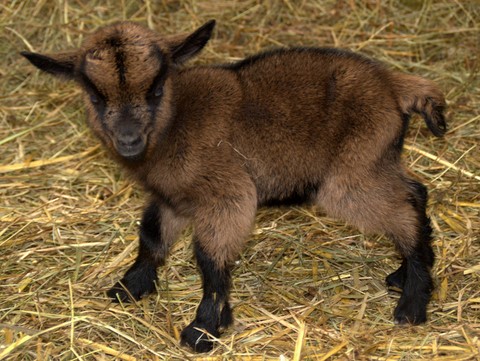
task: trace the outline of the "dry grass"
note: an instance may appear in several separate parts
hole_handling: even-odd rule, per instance
[[[23,360],[87,360],[194,359],[198,357],[178,345],[179,331],[191,320],[201,296],[199,276],[194,265],[188,233],[176,244],[166,267],[160,271],[158,293],[133,305],[111,305],[103,292],[118,279],[135,257],[137,223],[144,200],[143,192],[129,182],[99,147],[85,126],[77,89],[73,84],[61,83],[37,72],[18,55],[20,50],[52,51],[78,45],[86,32],[113,20],[134,19],[166,33],[190,31],[211,17],[218,20],[216,36],[197,62],[227,62],[272,46],[297,45],[338,46],[360,51],[399,69],[435,79],[448,95],[450,130],[444,140],[432,137],[418,119],[411,123],[404,158],[416,176],[430,187],[429,211],[435,232],[434,248],[439,257],[434,270],[437,287],[429,309],[429,323],[418,327],[396,327],[391,320],[397,296],[386,293],[384,278],[399,264],[392,246],[385,238],[366,236],[309,208],[260,210],[254,234],[234,271],[232,299],[236,320],[207,359],[246,360],[364,360],[468,360],[480,358],[480,252],[479,235],[480,147],[480,61],[480,7],[477,1],[352,1],[195,1],[191,0],[155,1],[12,0],[0,3],[0,74],[2,91],[0,95],[0,223],[0,359]]]

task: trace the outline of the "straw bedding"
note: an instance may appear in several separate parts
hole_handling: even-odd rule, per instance
[[[472,360],[480,358],[480,244],[479,239],[480,139],[480,7],[477,1],[291,1],[192,1],[120,1],[42,0],[38,1],[4,1],[0,6],[0,147],[0,359],[23,360],[183,360],[187,359],[230,360]],[[139,21],[165,34],[191,31],[212,17],[218,20],[216,35],[195,63],[229,62],[271,47],[295,45],[341,47],[358,51],[387,63],[390,67],[434,79],[446,93],[450,131],[443,140],[432,137],[418,117],[413,120],[405,143],[404,160],[417,178],[428,186],[430,192],[429,213],[435,233],[434,248],[438,257],[434,270],[436,286],[427,324],[416,327],[393,326],[392,314],[398,295],[387,292],[383,280],[399,263],[391,243],[382,236],[365,235],[346,225],[326,217],[320,210],[305,207],[260,209],[254,231],[234,271],[232,302],[236,319],[234,326],[225,333],[210,355],[196,355],[178,345],[179,332],[192,319],[201,296],[200,277],[193,262],[189,231],[176,243],[166,266],[159,273],[158,293],[134,304],[111,304],[104,293],[135,259],[138,222],[145,196],[108,157],[86,128],[78,88],[35,71],[17,52],[24,50],[51,52],[78,46],[85,34],[103,24],[124,19]]]

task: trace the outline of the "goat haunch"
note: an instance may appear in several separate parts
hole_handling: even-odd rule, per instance
[[[52,55],[22,52],[29,61],[43,71],[78,83],[83,90],[89,126],[110,152],[152,196],[141,223],[138,257],[126,274],[107,294],[115,300],[137,299],[154,291],[158,267],[163,264],[170,246],[188,224],[193,224],[195,254],[203,279],[203,297],[194,320],[181,334],[182,341],[197,351],[207,351],[214,347],[207,334],[218,337],[221,329],[231,324],[232,314],[229,302],[230,270],[253,226],[258,206],[277,204],[308,203],[318,205],[330,215],[344,220],[366,231],[382,233],[391,238],[403,258],[400,268],[387,277],[387,285],[403,288],[403,292],[394,313],[395,323],[424,323],[433,284],[430,272],[434,262],[430,222],[426,214],[427,192],[425,187],[407,175],[400,158],[405,134],[411,114],[415,112],[422,115],[429,129],[438,137],[446,132],[444,96],[434,83],[423,78],[391,71],[378,62],[348,51],[328,48],[290,48],[265,52],[232,64],[209,66],[184,67],[183,63],[201,51],[211,37],[215,23],[211,20],[191,34],[165,37],[132,22],[120,22],[95,31],[79,49]]]

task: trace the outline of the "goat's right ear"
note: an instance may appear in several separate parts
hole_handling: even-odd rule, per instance
[[[76,51],[64,52],[52,55],[45,55],[37,53],[28,52],[23,52],[19,53],[26,58],[35,66],[39,69],[43,71],[51,74],[55,76],[61,77],[69,80],[74,78],[75,66],[78,54]]]

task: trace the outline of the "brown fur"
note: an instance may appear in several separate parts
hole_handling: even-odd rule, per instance
[[[299,48],[278,50],[258,55],[232,65],[183,68],[181,64],[199,51],[207,41],[213,26],[208,24],[189,36],[163,37],[136,24],[120,23],[97,30],[79,50],[50,57],[51,68],[30,53],[23,54],[45,71],[77,80],[84,88],[89,125],[110,151],[153,196],[160,206],[162,245],[155,257],[155,266],[161,263],[169,246],[188,222],[193,223],[199,252],[212,260],[218,270],[222,270],[237,258],[252,227],[257,207],[267,204],[300,201],[319,205],[330,215],[340,218],[366,231],[384,233],[391,237],[405,260],[417,256],[422,232],[428,233],[428,220],[424,214],[425,196],[420,186],[408,177],[399,159],[409,115],[413,112],[421,113],[434,135],[441,135],[447,130],[442,112],[445,106],[443,95],[433,82],[416,76],[392,72],[379,63],[350,52],[332,49]],[[164,70],[160,98],[152,97],[153,79]],[[105,99],[99,106],[98,95]]]

